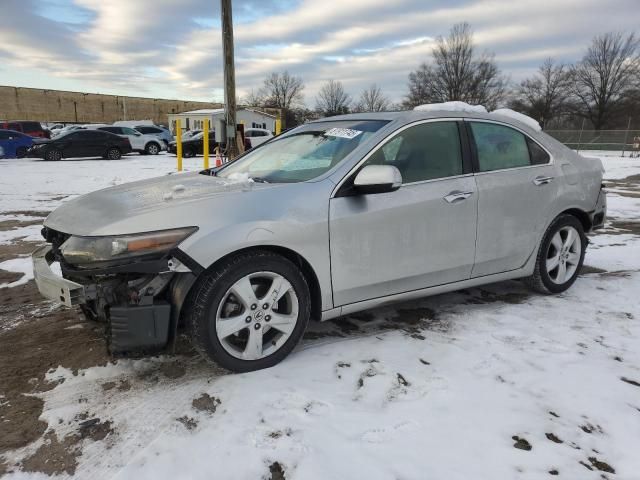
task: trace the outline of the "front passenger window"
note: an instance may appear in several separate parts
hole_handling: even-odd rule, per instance
[[[396,166],[401,172],[404,184],[460,175],[463,173],[463,164],[459,133],[456,122],[446,121],[442,122],[430,122],[417,125],[404,130],[388,142],[370,157],[366,164],[386,164]]]

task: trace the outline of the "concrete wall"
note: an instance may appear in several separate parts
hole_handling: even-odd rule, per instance
[[[157,124],[168,124],[168,114],[206,108],[221,108],[222,104],[202,102],[117,96],[53,90],[49,90],[4,86],[0,86],[0,120],[31,120],[49,123],[57,122],[72,123],[110,123],[121,120],[152,120]]]

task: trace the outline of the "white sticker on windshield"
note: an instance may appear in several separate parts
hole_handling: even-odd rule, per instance
[[[343,128],[333,128],[325,132],[326,137],[327,136],[337,137],[341,138],[352,139],[364,132],[361,131]]]

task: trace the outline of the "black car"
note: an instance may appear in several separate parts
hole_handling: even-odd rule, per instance
[[[204,143],[203,140],[204,134],[201,132],[192,137],[182,141],[182,147],[183,157],[188,158],[203,154],[203,147]],[[215,140],[215,131],[209,131],[209,152],[213,155],[218,144]],[[177,152],[177,145],[175,141],[169,143],[168,148],[168,152],[176,154]]]
[[[115,160],[120,159],[122,155],[132,152],[132,148],[128,139],[108,132],[97,130],[76,130],[58,136],[50,140],[36,140],[28,152],[28,156],[54,161],[64,158],[85,157],[93,157],[100,156],[106,159]]]

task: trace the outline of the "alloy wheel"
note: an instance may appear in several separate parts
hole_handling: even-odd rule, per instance
[[[289,281],[281,275],[274,272],[255,272],[243,277],[232,285],[224,295],[218,307],[215,320],[217,338],[226,352],[236,358],[244,360],[257,360],[270,356],[280,349],[291,335],[298,321],[299,303],[295,290]]]
[[[582,246],[581,237],[578,231],[572,226],[565,226],[558,230],[552,238],[547,251],[546,260],[546,267],[547,273],[551,281],[556,284],[561,285],[569,281],[574,275],[579,265],[582,252]]]

